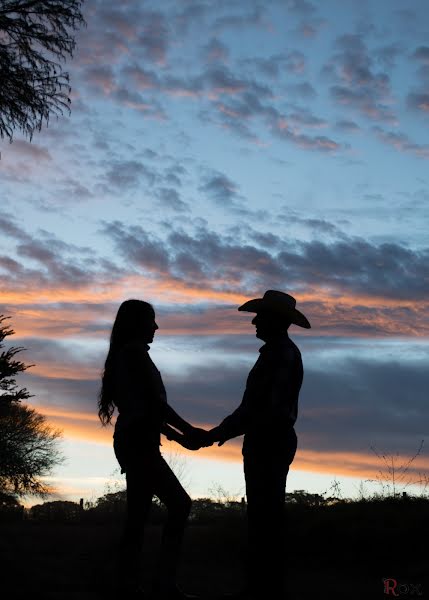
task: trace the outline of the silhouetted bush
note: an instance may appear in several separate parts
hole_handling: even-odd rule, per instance
[[[46,502],[42,504],[35,505],[29,509],[29,517],[34,520],[53,521],[75,521],[79,519],[81,511],[79,504],[69,501],[53,501],[51,502]]]
[[[13,495],[0,492],[0,521],[4,522],[8,522],[17,521],[23,520],[24,516],[24,508]]]

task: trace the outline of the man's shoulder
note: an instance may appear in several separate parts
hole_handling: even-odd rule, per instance
[[[263,364],[270,365],[273,367],[284,368],[285,366],[301,362],[301,354],[298,348],[294,342],[288,338],[286,338],[271,344],[266,344],[261,351],[261,360]]]

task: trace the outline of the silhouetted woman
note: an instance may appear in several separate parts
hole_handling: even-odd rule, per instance
[[[108,354],[106,359],[98,405],[100,419],[104,426],[110,422],[116,406],[119,413],[115,424],[114,441],[114,451],[122,472],[126,474],[127,496],[127,515],[121,548],[120,563],[120,578],[127,593],[143,594],[139,582],[139,566],[145,526],[154,494],[168,509],[168,516],[163,534],[158,571],[155,587],[155,596],[165,599],[178,599],[188,597],[176,587],[176,571],[185,524],[191,507],[190,498],[160,453],[160,433],[190,449],[199,449],[203,430],[193,427],[179,416],[167,403],[166,394],[161,375],[149,355],[148,350],[157,328],[154,309],[149,303],[139,300],[129,299],[120,304],[112,329]]]

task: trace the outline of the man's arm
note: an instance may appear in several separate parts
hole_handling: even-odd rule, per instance
[[[247,424],[247,413],[248,413],[246,404],[243,397],[243,400],[239,407],[230,415],[225,418],[217,427],[215,427],[208,432],[210,438],[213,443],[217,441],[219,446],[223,445],[228,440],[238,436],[242,435],[246,432]]]
[[[270,431],[287,427],[295,422],[296,418],[298,393],[302,382],[302,364],[300,355],[291,348],[288,352],[280,357],[272,357],[268,356],[260,362],[257,372],[253,372],[253,378],[248,380],[242,402],[239,407],[218,426],[209,432],[212,441],[218,441],[220,446],[229,439],[244,434],[248,431],[250,418],[249,406],[256,403],[262,409],[257,416],[257,422],[251,426],[257,425],[262,435]],[[259,403],[258,398],[262,396],[263,404]],[[255,414],[251,419],[255,421]]]

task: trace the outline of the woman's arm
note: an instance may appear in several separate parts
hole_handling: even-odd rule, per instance
[[[175,429],[171,427],[166,423],[163,423],[162,427],[161,428],[161,433],[165,435],[166,436],[168,440],[172,440],[177,442],[180,443],[184,436],[179,432]]]
[[[182,433],[186,435],[191,434],[193,429],[194,429],[192,425],[185,420],[167,403],[165,413],[165,422],[170,425],[171,425]]]

